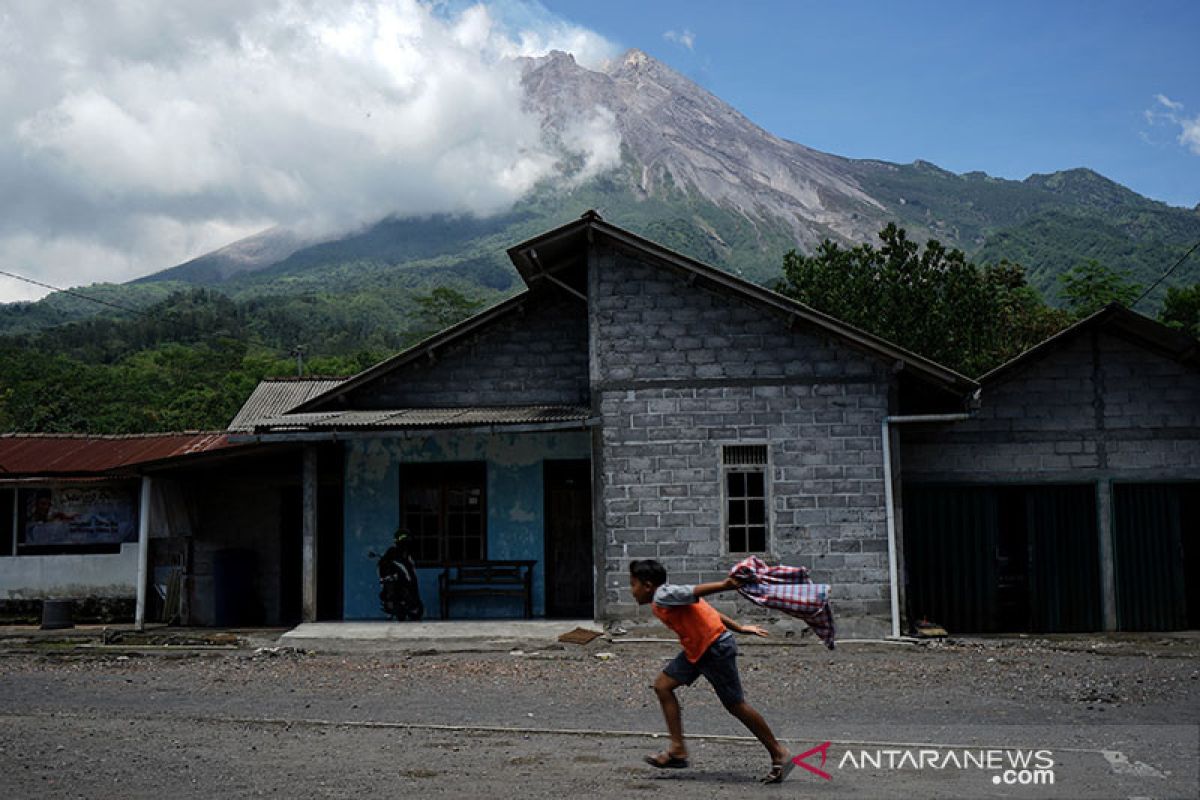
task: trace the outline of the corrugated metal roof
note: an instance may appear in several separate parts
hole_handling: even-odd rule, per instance
[[[190,432],[178,433],[110,436],[37,434],[0,434],[0,479],[32,475],[85,475],[109,472],[141,464],[235,447],[225,432]]]
[[[331,389],[344,382],[345,378],[315,377],[313,378],[275,378],[262,380],[229,424],[228,429],[232,431],[249,431],[265,420],[280,416],[310,399]]]
[[[590,409],[582,406],[518,406],[514,407],[475,407],[374,410],[370,411],[358,410],[288,414],[261,421],[255,429],[258,432],[279,432],[313,430],[337,430],[431,428],[574,422],[587,420],[591,415]]]

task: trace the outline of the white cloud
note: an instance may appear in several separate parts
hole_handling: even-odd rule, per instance
[[[1200,116],[1192,118],[1180,120],[1181,131],[1178,137],[1179,143],[1187,147],[1195,154],[1200,155]]]
[[[1156,107],[1144,111],[1144,118],[1151,126],[1164,126],[1178,130],[1176,141],[1196,155],[1200,155],[1200,114],[1189,118],[1184,113],[1184,104],[1172,100],[1161,93],[1155,95]],[[1148,139],[1143,134],[1143,141]]]
[[[1183,104],[1174,101],[1160,93],[1155,95],[1155,98],[1158,103],[1167,108],[1173,110],[1178,111],[1183,109]]]
[[[519,68],[512,57],[568,50],[583,64],[599,63],[617,52],[604,38],[553,16],[538,4],[508,0],[468,6],[400,0],[207,0],[203,3],[164,3],[153,0],[57,0],[53,4],[0,0],[0,171],[7,187],[0,195],[0,266],[60,285],[126,279],[173,265],[275,223],[311,233],[348,227],[390,214],[417,215],[440,212],[486,214],[503,210],[542,180],[560,177],[564,152],[580,165],[569,179],[616,164],[617,136],[613,119],[596,114],[552,138],[522,105]],[[0,301],[28,297],[0,282]]]
[[[685,47],[689,50],[694,50],[695,38],[694,33],[687,29],[680,30],[682,31],[669,30],[662,35],[664,39],[681,45]]]

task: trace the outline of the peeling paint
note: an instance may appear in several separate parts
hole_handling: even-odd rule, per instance
[[[507,516],[509,521],[516,522],[533,522],[537,520],[538,516],[534,511],[524,508],[520,500],[518,499],[510,509]]]
[[[381,619],[375,563],[367,554],[385,550],[399,522],[400,464],[466,461],[487,462],[487,519],[488,557],[495,559],[531,559],[539,562],[534,571],[534,613],[539,616],[544,611],[544,543],[542,462],[547,459],[586,459],[590,457],[590,436],[587,432],[499,434],[489,435],[443,432],[424,437],[352,440],[346,443],[344,575],[344,615],[346,619]],[[473,605],[466,602],[455,603],[455,616],[490,616],[519,614],[517,603],[489,603],[482,599]],[[437,569],[419,569],[418,575],[428,618],[438,616]]]

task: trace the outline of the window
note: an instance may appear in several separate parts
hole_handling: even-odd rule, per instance
[[[486,468],[483,462],[406,465],[401,469],[401,524],[413,536],[413,554],[417,562],[427,564],[455,561],[482,560],[486,558]]]
[[[725,510],[726,543],[729,553],[766,553],[768,536],[767,513],[768,502],[766,477],[768,466],[767,445],[727,445],[722,448],[722,461]]]

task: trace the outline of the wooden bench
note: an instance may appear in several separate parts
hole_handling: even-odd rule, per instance
[[[524,617],[529,620],[533,615],[533,600],[532,577],[535,560],[486,560],[477,561],[445,563],[439,578],[439,594],[442,619],[449,619],[450,601],[455,598],[488,596],[522,598]]]

